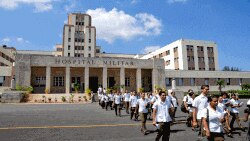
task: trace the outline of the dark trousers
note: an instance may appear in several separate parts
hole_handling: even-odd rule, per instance
[[[131,111],[130,115],[130,119],[133,119],[134,116],[136,121],[137,119],[138,121],[138,116],[140,115],[136,114],[136,108],[135,107],[131,107],[130,109]]]
[[[232,117],[230,124],[230,128],[233,129],[234,121],[236,120],[237,123],[240,128],[242,128],[240,121],[239,114],[237,113],[230,113]]]
[[[109,103],[109,102],[105,102],[105,108],[107,111]]]
[[[159,141],[162,136],[162,141],[169,141],[170,133],[170,122],[159,122],[156,124],[159,124],[159,129],[157,135],[155,139],[155,141]]]
[[[146,132],[147,131],[146,124],[147,114],[149,113],[140,113],[141,121],[142,126],[141,129],[142,132]]]
[[[128,115],[129,111],[129,102],[125,101],[124,100],[126,112]]]
[[[119,113],[119,116],[121,116],[121,105],[119,104],[114,104],[114,106],[116,117],[117,115],[117,109]]]
[[[113,106],[113,101],[109,101],[109,104],[112,111],[113,109],[112,104]]]
[[[210,138],[209,136],[208,141],[224,141],[224,137],[223,133],[220,133],[210,132]]]

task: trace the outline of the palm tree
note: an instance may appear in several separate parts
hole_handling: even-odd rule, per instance
[[[217,80],[218,90],[219,88],[220,94],[221,92],[223,87],[225,87],[225,81],[223,80]]]

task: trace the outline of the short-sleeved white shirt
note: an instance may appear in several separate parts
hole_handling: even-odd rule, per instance
[[[131,108],[132,107],[136,107],[137,101],[138,100],[136,96],[132,95],[132,97],[131,95],[129,101],[130,103]]]
[[[150,101],[146,98],[143,100],[142,98],[137,100],[137,104],[139,105],[139,112],[142,113],[148,113],[148,109],[146,107],[149,102]]]
[[[116,95],[115,94],[114,99],[115,104],[121,104],[122,96],[120,95]]]
[[[123,98],[124,96],[124,101],[127,102],[129,102],[130,94],[131,93],[124,93]]]
[[[108,95],[105,94],[104,97],[104,102],[109,102],[109,98]]]
[[[156,122],[168,122],[172,121],[172,120],[169,114],[169,108],[171,108],[171,104],[169,102],[165,101],[166,102],[158,101],[154,103],[152,108],[157,110],[156,113]]]
[[[177,102],[177,101],[176,97],[171,96],[172,102],[174,107],[178,107]]]
[[[201,114],[202,110],[208,106],[208,98],[202,94],[201,94],[195,98],[193,103],[192,106],[196,108],[197,108],[197,119],[199,119],[200,121],[201,117]]]
[[[210,132],[222,133],[223,132],[223,128],[221,123],[220,121],[221,117],[222,119],[224,114],[222,114],[220,110],[216,109],[217,110],[213,110],[209,105],[208,107],[203,109],[202,112],[202,116],[200,117],[207,118],[207,108],[209,113],[208,116],[209,116],[208,119],[209,117],[208,123],[209,121],[209,126],[208,124]]]
[[[221,103],[218,103],[217,107],[222,113],[226,113],[225,108],[226,108],[225,104]]]
[[[190,98],[188,102],[193,105],[194,99],[192,98]],[[193,112],[193,108],[192,107],[188,107],[189,112]]]
[[[154,102],[153,103],[157,101],[161,101],[160,96],[157,94],[158,95],[154,95],[150,102]]]
[[[110,101],[114,101],[114,94],[108,94],[108,96],[110,100]]]
[[[235,106],[239,104],[240,102],[237,100],[231,99],[230,102],[233,106]],[[234,113],[239,113],[239,107],[234,107],[236,108],[231,108],[231,112]]]

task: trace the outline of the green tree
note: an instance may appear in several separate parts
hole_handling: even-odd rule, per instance
[[[217,80],[218,90],[219,88],[220,94],[221,92],[223,87],[225,87],[225,81],[223,80]]]

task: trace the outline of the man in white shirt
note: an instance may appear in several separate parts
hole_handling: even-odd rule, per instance
[[[236,94],[232,94],[232,99],[230,101],[231,106],[231,110],[230,114],[232,117],[230,124],[230,128],[233,130],[234,128],[233,127],[235,119],[238,125],[241,129],[243,131],[245,131],[244,127],[242,126],[240,121],[239,114],[239,107],[241,107],[240,103],[236,98]]]
[[[148,111],[147,106],[149,106],[149,101],[146,97],[145,99],[145,93],[141,93],[141,98],[137,100],[137,109],[139,108],[138,112],[139,112],[141,118],[142,128],[141,126],[141,131],[144,135],[147,134],[146,122]]]
[[[132,92],[130,98],[129,97],[130,106],[131,114],[130,118],[132,121],[132,119],[135,114],[135,120],[137,120],[137,115],[135,113],[137,112],[135,112],[137,104],[137,99],[138,101],[137,97],[136,97],[134,92]]]
[[[172,120],[170,114],[171,116],[171,105],[170,103],[166,101],[166,93],[163,91],[161,91],[160,93],[159,91],[160,101],[156,101],[153,106],[153,125],[157,127],[159,129],[156,137],[155,141],[159,141],[162,135],[162,140],[165,141],[169,141],[170,133],[170,124]]]
[[[193,106],[192,104],[193,108],[193,127],[197,127],[198,124],[199,127],[199,135],[201,132],[201,122],[202,110],[208,106],[208,100],[207,95],[209,91],[209,86],[207,85],[202,85],[201,88],[202,93],[194,99]]]
[[[121,108],[122,97],[120,93],[118,92],[117,92],[114,97],[114,106],[116,117],[117,115],[117,108],[118,110],[120,118],[121,116],[121,112],[122,106]]]
[[[129,103],[130,93],[126,92],[128,91],[126,89],[125,92],[123,96],[125,105],[126,113],[129,114]]]

